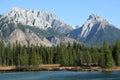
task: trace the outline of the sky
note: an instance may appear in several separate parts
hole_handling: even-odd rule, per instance
[[[29,9],[34,10],[36,9],[41,11],[42,10],[46,10],[50,11],[54,13],[63,21],[68,24],[72,26],[80,25],[84,24],[84,23],[91,14],[97,14],[102,17],[108,21],[112,24],[119,28],[120,28],[120,0],[1,0],[0,3],[0,14],[4,14],[6,12],[10,9],[14,7],[18,7],[22,9]]]

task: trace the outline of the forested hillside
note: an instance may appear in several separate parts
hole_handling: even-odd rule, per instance
[[[10,65],[19,66],[36,66],[42,64],[61,64],[61,66],[98,66],[106,68],[115,66],[119,66],[120,64],[120,41],[117,41],[114,45],[110,46],[105,42],[103,43],[103,47],[99,48],[95,47],[86,47],[83,45],[76,43],[75,43],[72,45],[68,44],[67,46],[62,44],[59,45],[55,47],[56,46],[52,47],[37,46],[29,45],[29,40],[27,46],[21,46],[19,43],[15,42],[17,43],[12,46],[11,45],[5,46],[4,42],[2,41],[0,41],[0,66],[12,66]]]

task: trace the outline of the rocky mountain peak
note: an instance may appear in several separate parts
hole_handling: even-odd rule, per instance
[[[42,29],[46,29],[50,27],[52,27],[51,24],[54,19],[59,20],[56,15],[48,11],[44,11],[34,10],[23,10],[17,7],[15,7],[13,8],[4,15],[12,18],[14,18],[12,19],[16,21],[16,22],[24,24],[24,25],[35,26]]]
[[[96,29],[98,32],[100,29],[104,29],[106,26],[107,25],[111,25],[109,22],[96,14],[93,14],[89,16],[89,17],[86,21],[82,27],[81,36],[81,37],[85,37],[84,38],[88,36],[91,31],[91,30]]]
[[[96,14],[91,14],[93,15],[90,15],[88,19],[86,21],[82,26],[82,27],[79,28],[72,31],[67,35],[85,43],[96,44],[96,43],[98,44],[102,44],[104,40],[108,41],[109,44],[110,42],[110,44],[114,42],[115,40],[120,39],[120,36],[117,34],[120,34],[120,30],[113,25],[111,24],[105,19],[101,17]]]
[[[13,21],[17,24],[19,23],[21,24],[30,26],[45,30],[49,28],[52,28],[57,31],[61,33],[67,33],[71,31],[72,30],[74,29],[70,26],[61,21],[55,14],[49,11],[45,11],[33,10],[23,10],[17,7],[15,7],[13,8],[4,14],[4,16],[6,16],[13,19],[11,20]]]
[[[18,7],[14,7],[10,10],[13,11],[20,11],[20,8]]]
[[[96,20],[100,18],[102,18],[96,14],[91,14],[88,19],[92,19]]]
[[[88,23],[92,22],[91,23],[101,22],[104,23],[102,22],[106,23],[109,23],[107,20],[101,17],[97,14],[91,14],[87,20],[86,22],[90,22]]]

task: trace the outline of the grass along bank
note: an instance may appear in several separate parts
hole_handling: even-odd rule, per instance
[[[120,71],[120,66],[118,67],[108,68],[94,67],[84,67],[86,66],[82,67],[84,66],[80,67],[68,66],[60,66],[60,64],[41,64],[43,65],[35,66],[0,66],[0,71],[2,72],[3,71],[7,72],[5,71],[61,71],[65,70],[70,71]]]

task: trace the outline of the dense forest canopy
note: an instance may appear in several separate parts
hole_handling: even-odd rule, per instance
[[[74,44],[72,45],[68,43],[68,45],[61,44],[57,46],[49,47],[39,46],[29,45],[29,41],[27,46],[22,46],[17,42],[13,45],[11,46],[9,43],[6,47],[3,41],[0,41],[0,66],[32,66],[36,66],[42,64],[61,64],[61,66],[98,66],[106,68],[116,66],[120,66],[120,41],[116,41],[116,43],[115,44],[110,46],[105,42],[104,42],[102,47],[99,47],[101,48],[90,46],[92,47],[85,47],[84,45],[74,42]]]

